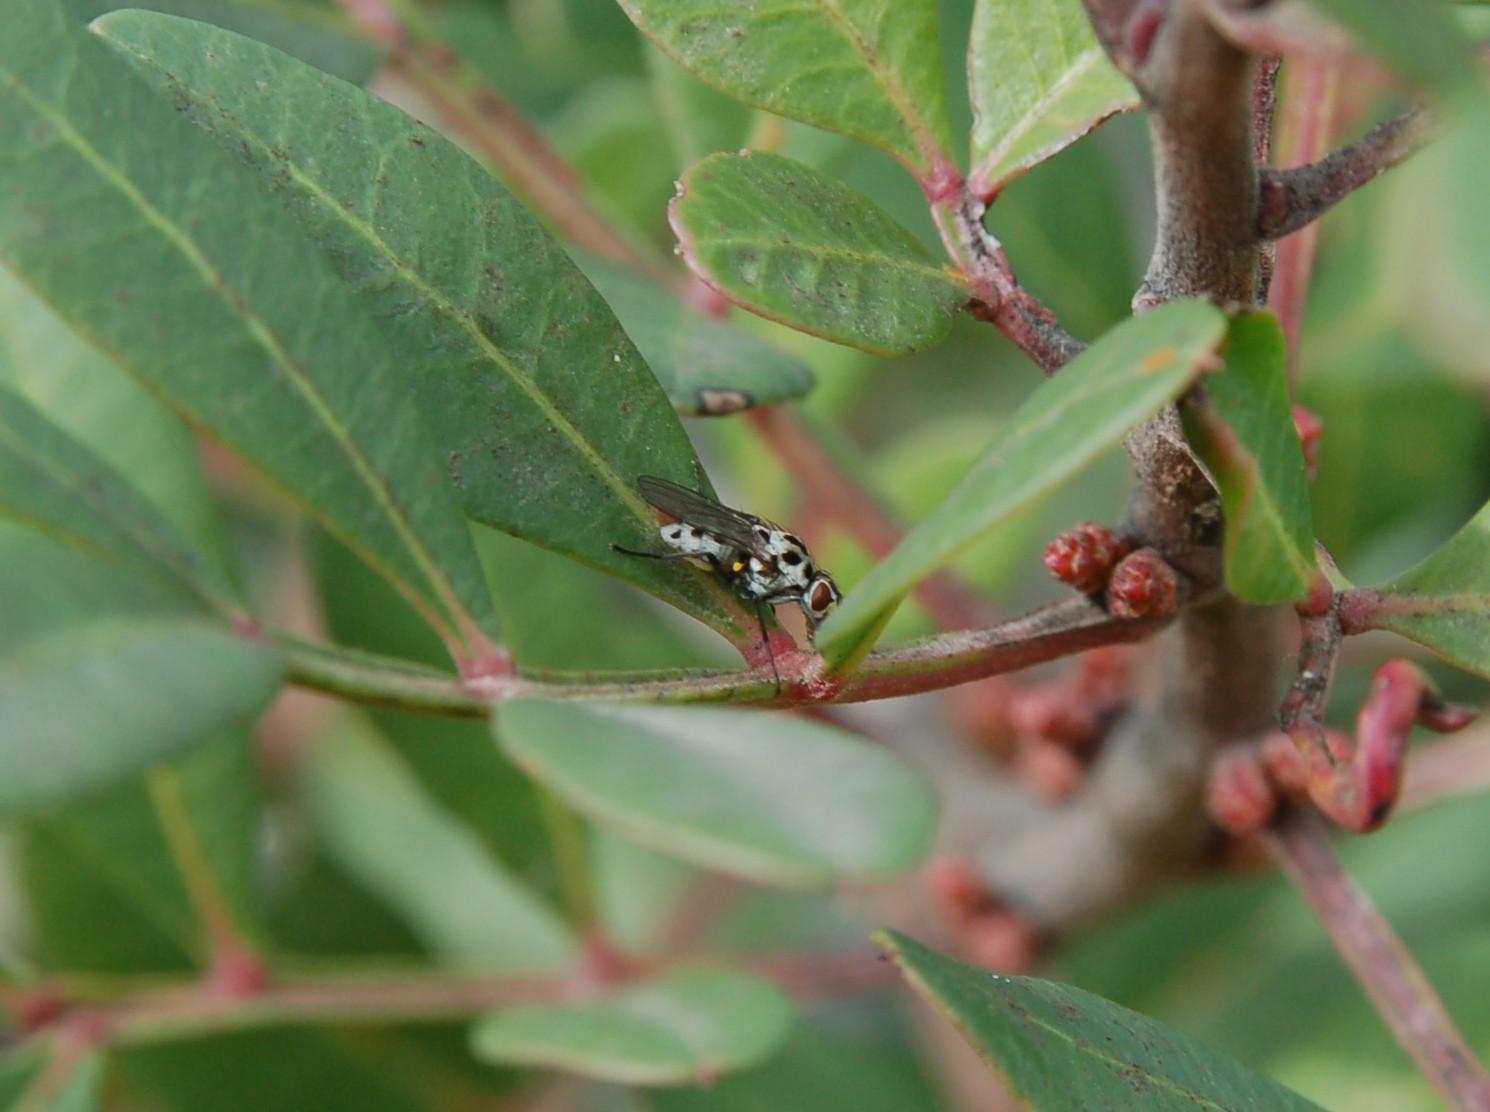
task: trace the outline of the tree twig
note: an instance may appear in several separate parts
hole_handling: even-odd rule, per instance
[[[1307,164],[1324,155],[1334,131],[1340,71],[1324,62],[1304,58],[1297,63],[1286,99],[1283,123],[1289,144],[1282,163],[1290,168]],[[1296,370],[1299,344],[1299,331],[1318,239],[1318,224],[1311,224],[1276,246],[1267,299],[1278,318],[1284,337],[1290,375]],[[1259,204],[1266,210],[1277,171],[1263,169]]]
[[[984,206],[963,183],[949,198],[932,205],[932,215],[944,245],[956,265],[970,280],[975,296],[968,308],[970,315],[993,324],[1047,374],[1053,374],[1078,354],[1085,345],[1062,328],[1052,312],[1019,284],[1001,243],[988,231],[983,222]]]
[[[1306,226],[1344,198],[1385,171],[1401,163],[1420,148],[1433,131],[1429,117],[1423,109],[1415,109],[1380,124],[1359,139],[1336,150],[1316,162],[1286,170],[1264,170],[1261,176],[1261,202],[1258,210],[1257,235],[1265,240],[1280,239]]]
[[[1333,852],[1324,823],[1312,809],[1286,810],[1263,835],[1268,849],[1306,899],[1392,1033],[1453,1109],[1469,1112],[1490,1111],[1490,1078],[1475,1058],[1419,966],[1368,897],[1341,868]]]
[[[944,689],[991,676],[1006,674],[1104,645],[1129,643],[1151,637],[1168,623],[1171,616],[1120,620],[1084,596],[1077,596],[989,628],[944,634],[869,654],[854,672],[842,677],[825,677],[820,656],[799,651],[779,653],[775,662],[782,682],[779,686],[766,666],[747,672],[696,671],[619,674],[530,670],[483,685],[366,654],[341,652],[286,637],[277,638],[290,682],[364,704],[396,707],[456,717],[486,718],[497,701],[518,696],[635,702],[753,704],[780,708],[868,701]]]

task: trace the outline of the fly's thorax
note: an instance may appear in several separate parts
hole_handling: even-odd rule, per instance
[[[768,521],[722,505],[706,494],[654,476],[639,476],[636,489],[658,515],[658,535],[670,552],[717,574],[741,599],[772,606],[790,602],[800,605],[811,634],[842,598],[831,576],[816,568],[803,540]]]
[[[800,542],[786,535],[789,543],[773,543],[771,552],[738,552],[728,566],[741,591],[749,598],[780,601],[787,601],[802,594],[818,573]]]

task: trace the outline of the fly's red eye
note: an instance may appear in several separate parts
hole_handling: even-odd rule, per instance
[[[810,607],[815,613],[825,612],[831,605],[833,601],[833,592],[827,583],[820,581],[813,585],[809,592],[808,599]]]

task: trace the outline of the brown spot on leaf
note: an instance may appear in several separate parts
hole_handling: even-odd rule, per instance
[[[1172,347],[1167,346],[1157,349],[1145,357],[1139,364],[1140,371],[1146,374],[1155,373],[1171,363],[1177,356],[1177,352]]]

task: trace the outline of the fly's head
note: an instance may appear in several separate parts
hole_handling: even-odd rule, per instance
[[[841,593],[832,577],[826,571],[814,570],[800,596],[799,603],[805,617],[810,637],[815,634],[817,627],[841,601]]]

